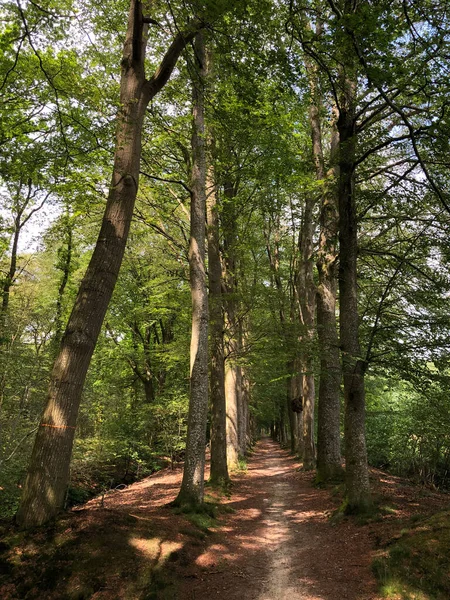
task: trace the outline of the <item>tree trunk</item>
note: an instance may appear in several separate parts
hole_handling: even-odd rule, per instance
[[[239,432],[240,380],[240,374],[238,360],[240,354],[239,337],[239,328],[237,314],[237,304],[236,249],[237,235],[236,230],[237,212],[235,203],[236,189],[231,180],[226,180],[224,186],[224,193],[225,199],[222,213],[223,225],[224,252],[223,263],[225,292],[224,297],[226,340],[225,383],[227,429],[227,463],[230,470],[237,469],[239,460]]]
[[[153,382],[153,378],[151,377],[143,377],[142,382],[144,387],[145,397],[145,403],[151,405],[154,403],[155,397],[155,392]]]
[[[64,505],[72,448],[82,391],[89,364],[120,269],[133,212],[139,178],[142,124],[148,102],[158,93],[168,80],[183,48],[197,33],[199,25],[184,34],[177,35],[151,80],[145,80],[144,61],[148,26],[144,23],[141,1],[131,0],[128,25],[121,66],[120,110],[118,115],[113,175],[100,233],[86,273],[81,283],[74,306],[61,342],[61,346],[50,377],[48,399],[36,438],[16,522],[25,527],[41,525],[53,517]]]
[[[58,290],[58,294],[56,304],[56,313],[55,318],[56,326],[54,340],[54,346],[56,350],[59,346],[63,333],[62,320],[63,304],[64,294],[67,286],[72,265],[73,235],[73,225],[69,210],[66,208],[65,223],[65,238],[66,248],[64,248],[64,260],[62,266],[62,276]]]
[[[277,440],[281,446],[287,446],[287,438],[286,415],[287,412],[286,407],[286,402],[279,402],[277,407],[278,411],[278,421]]]
[[[246,404],[248,398],[245,392],[246,388],[245,375],[244,370],[240,364],[238,367],[238,432],[239,454],[245,457],[247,449],[247,412],[248,408]],[[244,343],[243,324],[242,319],[239,319],[238,326],[238,338],[239,354],[242,355],[244,348]]]
[[[224,331],[224,323],[222,289],[222,271],[220,253],[219,219],[218,212],[216,187],[213,171],[211,167],[209,180],[207,204],[208,244],[209,313],[210,340],[211,352],[210,377],[211,412],[211,456],[210,479],[211,483],[221,485],[229,480],[227,461],[226,418],[224,343],[223,335]]]
[[[198,64],[198,77],[193,83],[192,181],[191,186],[191,231],[189,253],[190,277],[192,304],[192,328],[190,354],[190,397],[186,449],[182,485],[176,501],[177,504],[195,506],[202,504],[204,492],[204,476],[206,433],[208,405],[208,299],[205,268],[205,248],[206,178],[205,128],[204,117],[204,86],[206,71],[206,60],[203,36],[201,32],[197,37],[195,45],[195,57]]]
[[[1,321],[2,335],[6,333],[7,319],[8,310],[9,306],[10,292],[12,286],[16,275],[18,245],[21,228],[20,217],[19,215],[15,220],[14,229],[13,242],[11,251],[10,264],[9,269],[4,281],[2,288]]]
[[[251,387],[250,379],[249,379],[247,371],[244,367],[241,367],[241,387],[242,409],[242,444],[241,451],[242,455],[246,455],[252,443],[251,427],[250,422],[250,409]]]
[[[237,469],[239,461],[239,447],[238,424],[238,393],[237,370],[237,366],[234,358],[227,358],[225,365],[225,384],[226,406],[226,427],[227,449],[227,463],[230,470]],[[230,352],[230,340],[228,340],[228,352]]]
[[[300,237],[300,252],[301,258],[298,296],[300,301],[303,330],[302,337],[304,348],[301,354],[303,413],[303,469],[308,470],[314,469],[315,465],[314,419],[315,401],[314,358],[313,351],[315,308],[315,287],[313,273],[313,240],[314,226],[313,213],[315,201],[307,196],[305,204]]]
[[[287,380],[287,410],[289,419],[290,439],[290,449],[293,454],[298,454],[300,449],[299,430],[299,422],[298,411],[303,410],[302,401],[302,383],[296,372],[299,369],[298,358],[288,363],[287,367],[288,373],[292,374]]]
[[[339,476],[342,471],[340,449],[340,384],[341,374],[336,316],[336,304],[337,284],[336,277],[337,255],[338,219],[337,181],[338,169],[336,164],[339,140],[336,124],[337,112],[334,106],[331,127],[330,169],[326,173],[323,152],[320,114],[322,105],[318,89],[317,66],[311,61],[305,60],[310,86],[311,99],[309,113],[313,153],[317,180],[323,182],[320,218],[320,231],[318,256],[316,265],[319,279],[316,296],[317,308],[317,325],[320,361],[320,374],[318,412],[317,475],[318,481],[325,481]]]
[[[357,297],[357,218],[354,191],[354,178],[356,131],[355,104],[356,100],[356,70],[347,64],[346,69],[342,69],[338,124],[339,140],[339,182],[338,186],[339,206],[339,233],[340,253],[339,276],[340,306],[340,336],[343,367],[345,406],[345,447],[347,508],[349,512],[361,511],[371,504],[365,436],[365,409],[364,362],[361,358],[359,338],[359,323]]]
[[[9,268],[3,283],[1,290],[0,325],[0,346],[7,342],[7,338],[6,331],[7,327],[10,292],[15,280],[17,273],[17,262],[19,241],[21,232],[26,224],[44,205],[50,193],[48,192],[40,203],[33,208],[29,208],[36,195],[36,190],[33,190],[33,182],[31,177],[28,177],[26,186],[21,178],[15,198],[14,230],[11,251]],[[25,196],[21,196],[23,187],[27,188],[27,192]],[[28,214],[24,215],[28,207]]]

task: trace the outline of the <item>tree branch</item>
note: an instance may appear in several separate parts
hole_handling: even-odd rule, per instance
[[[148,102],[160,91],[170,78],[177,61],[181,53],[189,42],[193,40],[198,33],[205,25],[201,20],[195,20],[187,30],[183,32],[179,32],[174,39],[153,76],[145,82],[144,93]]]

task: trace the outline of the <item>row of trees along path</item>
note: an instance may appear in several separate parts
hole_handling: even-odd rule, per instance
[[[24,528],[47,523],[64,505],[77,420],[86,376],[123,260],[138,189],[141,161],[143,120],[150,102],[167,83],[183,50],[193,39],[196,65],[192,88],[192,114],[189,265],[192,302],[192,327],[190,357],[190,398],[184,475],[178,499],[179,504],[201,505],[203,500],[203,473],[208,405],[208,296],[205,262],[205,217],[207,205],[207,183],[211,198],[208,203],[209,229],[214,222],[214,174],[208,173],[206,143],[212,144],[212,133],[205,126],[205,89],[213,57],[206,50],[204,35],[205,21],[197,18],[175,36],[155,72],[147,78],[145,60],[149,25],[155,21],[145,13],[146,5],[138,0],[131,0],[121,65],[120,102],[117,123],[113,173],[100,231],[89,265],[83,278],[50,375],[47,402],[38,429],[16,520]],[[364,433],[365,398],[364,393],[364,364],[359,346],[356,265],[357,243],[356,211],[353,191],[355,158],[355,108],[356,72],[350,63],[349,72],[339,77],[339,116],[334,125],[333,135],[339,134],[339,175],[336,194],[331,198],[324,188],[322,212],[332,213],[332,218],[321,217],[321,266],[325,247],[334,265],[337,227],[335,206],[339,204],[340,286],[340,336],[343,358],[348,506],[355,512],[371,504]],[[302,428],[302,452],[305,468],[313,469],[315,461],[313,356],[307,345],[313,340],[315,290],[312,261],[313,251],[313,203],[310,198],[305,205],[299,242],[302,258],[296,276],[295,310],[304,329],[301,354],[290,363],[289,370],[298,371],[301,387],[294,396],[302,398],[303,416],[301,426],[290,413],[291,440],[296,441]],[[319,329],[333,331],[333,336],[320,335],[323,353],[320,398],[318,470],[323,480],[339,467],[339,367],[336,363],[336,339],[334,270],[328,264],[328,277],[322,268],[321,288],[328,300],[319,304]],[[233,394],[227,393],[227,423],[225,416],[225,391],[249,388],[242,366],[228,362],[224,373],[213,373],[212,381],[220,381],[221,393],[212,385],[212,478],[227,480],[226,460],[232,467],[240,451],[245,454],[248,401],[231,400]],[[237,318],[235,297],[237,264],[235,260],[236,218],[228,213],[238,190],[238,181],[226,168],[223,183],[225,202],[222,217],[224,224],[224,293],[223,307],[229,331],[228,349],[231,357],[238,357],[245,336],[243,322]],[[317,179],[326,179],[318,110],[316,67],[306,60],[312,102],[310,121]],[[212,341],[214,365],[223,363],[223,336],[220,304],[213,329],[218,339]],[[280,281],[278,250],[270,248],[270,236],[267,232],[267,248],[275,281]],[[209,275],[213,304],[217,300],[214,283],[219,284],[212,271]],[[213,266],[215,240],[210,232],[208,252]],[[350,35],[339,30],[350,51]],[[343,2],[350,15],[350,3]]]
[[[380,598],[371,569],[376,535],[380,534],[381,523],[358,525],[354,519],[335,521],[330,517],[338,502],[328,490],[313,487],[313,472],[301,470],[299,462],[270,438],[258,442],[249,460],[247,470],[236,474],[230,498],[222,498],[222,505],[233,509],[221,514],[215,524],[207,529],[204,522],[167,507],[178,493],[182,475],[182,468],[166,469],[122,490],[96,498],[61,517],[54,528],[38,530],[22,549],[21,571],[16,571],[16,580],[0,588],[0,597],[11,600],[21,597],[54,599],[78,597],[100,599],[176,598],[181,600],[217,598],[259,600],[376,600]],[[30,547],[40,541],[40,551],[32,553]]]
[[[58,293],[54,366],[49,376],[48,394],[40,424],[23,438],[37,432],[16,521],[23,529],[49,523],[65,505],[73,445],[87,373],[124,257],[141,175],[144,120],[154,99],[168,83],[183,53],[191,57],[187,63],[192,86],[192,134],[187,167],[188,184],[180,182],[189,195],[189,284],[192,300],[190,395],[184,474],[177,501],[181,507],[202,508],[204,492],[204,455],[210,390],[212,479],[223,483],[255,432],[256,394],[250,393],[253,382],[251,348],[271,334],[268,325],[279,314],[278,339],[283,340],[285,373],[268,381],[287,381],[287,389],[270,399],[273,410],[258,407],[267,426],[270,419],[281,443],[287,441],[288,426],[292,451],[302,454],[305,470],[316,467],[315,429],[315,339],[317,335],[320,360],[317,429],[317,468],[320,481],[330,479],[341,470],[339,381],[344,382],[346,482],[347,512],[362,512],[372,506],[365,436],[365,375],[373,356],[374,339],[379,333],[383,306],[400,271],[421,233],[414,229],[404,254],[392,254],[399,263],[382,291],[368,294],[379,299],[373,318],[360,319],[358,256],[364,254],[358,244],[358,228],[366,211],[355,193],[357,183],[364,190],[365,175],[356,169],[369,158],[402,141],[411,145],[400,153],[392,153],[388,166],[376,166],[369,180],[407,164],[407,171],[395,175],[398,184],[418,165],[422,170],[408,186],[425,182],[447,213],[450,209],[424,163],[416,137],[424,128],[414,125],[405,111],[420,114],[432,93],[428,92],[410,109],[409,82],[392,91],[384,77],[385,63],[379,60],[389,43],[395,50],[387,57],[397,66],[403,55],[415,57],[416,44],[409,48],[412,7],[396,6],[405,16],[399,31],[390,19],[381,29],[364,4],[347,1],[326,3],[327,26],[312,3],[309,9],[291,2],[285,13],[286,31],[302,51],[294,61],[301,64],[310,103],[305,131],[311,143],[308,174],[317,183],[312,194],[302,175],[294,177],[295,191],[289,199],[293,235],[291,257],[279,246],[289,212],[269,193],[261,205],[260,219],[247,227],[264,233],[265,250],[251,253],[255,264],[254,284],[243,293],[251,300],[259,280],[265,293],[271,290],[270,319],[260,318],[260,334],[248,335],[254,318],[240,300],[239,230],[237,217],[246,195],[241,196],[243,164],[237,169],[222,129],[207,117],[214,91],[221,81],[213,76],[223,57],[211,33],[236,15],[225,10],[238,9],[239,2],[206,3],[205,9],[185,17],[185,26],[165,40],[165,51],[155,66],[145,59],[148,40],[156,36],[154,6],[139,0],[130,0],[128,24],[124,38],[112,176],[99,235],[63,333],[60,302],[70,273],[67,265]],[[261,516],[268,530],[285,540],[283,547],[296,544],[286,511],[291,490],[289,481],[279,483],[276,469],[272,497],[262,498],[273,508],[252,516]],[[1,325],[6,328],[10,292],[17,269],[16,260],[19,233],[36,208],[30,209],[33,190],[31,178],[22,204],[18,205],[9,267],[3,287]],[[264,588],[271,597],[280,597],[277,587],[289,587],[289,570],[297,568],[277,546],[273,556],[286,566]],[[147,372],[145,377],[131,359],[132,369],[146,387],[146,400],[154,401],[149,360],[149,337],[142,336]],[[279,179],[272,167],[255,172],[255,186],[248,199],[261,188],[263,171],[269,171],[268,189]],[[23,10],[18,3],[18,15],[33,54],[39,59]],[[430,42],[440,48],[445,38],[430,16]],[[255,268],[266,252],[271,274]],[[372,323],[370,333],[360,337],[361,321]],[[150,179],[177,184],[181,181],[147,174]],[[339,340],[337,334],[336,311],[337,286],[339,290]],[[383,330],[391,331],[392,312],[388,313]],[[70,263],[72,240],[68,235],[66,260]],[[378,123],[386,128],[385,138],[379,141]],[[428,52],[421,68],[427,81]],[[107,327],[109,336],[119,345],[120,337]],[[423,122],[433,123],[437,118],[431,111]],[[326,125],[320,117],[326,112],[332,117]],[[425,226],[428,230],[435,217],[430,213]],[[394,223],[393,236],[396,247],[398,226]],[[318,237],[318,252],[314,258],[314,239]],[[302,189],[300,205],[292,207]],[[365,238],[376,239],[379,233],[368,233]],[[270,462],[268,476],[278,466]],[[420,24],[424,16],[412,13]],[[288,595],[304,592],[287,589]],[[300,163],[295,149],[293,163]],[[219,150],[226,156],[216,161]],[[298,125],[292,127],[294,142]],[[418,272],[430,279],[422,267]],[[317,258],[317,279],[313,266]],[[291,69],[290,57],[284,65]]]

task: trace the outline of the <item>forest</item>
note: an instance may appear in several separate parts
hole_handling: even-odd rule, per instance
[[[371,468],[411,481],[421,489],[444,495],[450,491],[450,173],[450,6],[443,0],[104,0],[0,0],[0,520],[22,532],[50,524],[62,512],[101,496],[102,500],[162,469],[183,473],[172,507],[187,514],[204,514],[210,491],[230,495],[263,437],[263,452],[271,452],[268,436],[301,465],[301,473],[319,489],[339,488],[339,511],[343,516],[373,514],[379,502]],[[442,594],[401,598],[448,598]]]

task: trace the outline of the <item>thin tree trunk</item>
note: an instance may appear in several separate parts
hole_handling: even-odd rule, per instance
[[[339,183],[338,187],[339,205],[339,232],[340,254],[339,277],[340,305],[340,337],[342,353],[345,405],[345,447],[347,508],[348,512],[364,510],[371,502],[365,435],[365,410],[364,363],[361,357],[359,338],[359,324],[357,294],[357,218],[354,191],[354,174],[356,131],[355,107],[356,99],[356,77],[355,70],[349,63],[343,70],[341,80],[341,96],[339,104],[339,116],[337,125],[339,133]]]
[[[11,250],[10,265],[2,287],[1,321],[2,331],[6,332],[6,323],[8,310],[9,306],[10,292],[12,286],[16,275],[18,245],[21,228],[20,217],[19,215],[15,220],[14,229],[13,242]]]
[[[49,195],[49,192],[37,207],[29,211],[28,215],[24,216],[25,211],[32,201],[36,194],[33,190],[33,186],[31,177],[29,177],[27,183],[27,192],[25,196],[22,196],[22,189],[25,183],[21,180],[16,195],[14,222],[14,228],[9,267],[1,289],[0,326],[0,345],[6,342],[6,331],[11,287],[13,286],[17,272],[17,260],[20,235],[23,228],[33,215],[41,209]]]
[[[50,378],[48,399],[36,438],[19,509],[16,518],[21,527],[41,525],[53,517],[64,505],[72,448],[82,391],[88,368],[121,265],[133,212],[139,178],[142,124],[148,103],[158,93],[168,80],[183,48],[196,34],[199,28],[198,23],[187,33],[177,35],[156,72],[150,80],[145,80],[144,63],[147,35],[147,29],[140,0],[131,0],[128,25],[121,66],[120,110],[118,114],[113,176],[100,232],[90,263],[81,284]]]
[[[251,386],[251,383],[246,369],[241,366],[242,378],[242,396],[243,410],[244,432],[244,438],[243,453],[245,456],[252,445],[252,437],[250,415]]]
[[[278,311],[282,333],[288,348],[292,343],[290,326],[297,317],[298,298],[295,287],[292,283],[297,278],[296,267],[298,261],[294,260],[291,266],[291,283],[290,287],[292,291],[290,299],[290,309],[289,324],[287,322],[285,311],[285,307],[284,292],[279,269],[280,265],[279,249],[280,225],[279,215],[277,215],[275,223],[275,238],[273,248],[271,248],[270,239],[270,234],[266,232],[266,248],[270,266],[278,297],[279,306]],[[299,360],[297,357],[287,362],[287,373],[291,375],[287,378],[286,399],[286,409],[288,417],[290,446],[292,454],[298,453],[300,446],[298,423],[298,416],[294,409],[300,409],[299,404],[302,398],[302,386],[297,373],[300,368]]]
[[[210,479],[211,483],[221,485],[229,480],[227,461],[226,418],[224,345],[223,333],[224,329],[224,322],[222,288],[222,271],[220,255],[220,243],[219,220],[217,200],[217,190],[212,167],[210,167],[207,203],[208,245],[209,312],[210,341],[211,351],[210,378],[211,412],[211,456]]]
[[[145,402],[148,404],[153,404],[156,396],[155,391],[155,380],[152,367],[151,336],[152,332],[150,327],[147,326],[142,337],[142,341],[144,353],[144,374],[140,375],[143,382],[145,394]],[[155,343],[160,343],[157,339]]]
[[[292,373],[291,374],[287,381],[287,408],[289,420],[290,436],[291,452],[294,454],[298,454],[300,449],[299,428],[299,412],[303,411],[302,400],[302,382],[296,371],[300,370],[299,359],[297,358],[287,364],[288,373]]]
[[[247,416],[246,418],[247,409],[246,405],[247,397],[245,393],[245,379],[244,370],[240,364],[238,367],[238,431],[239,455],[246,456],[247,446],[246,442],[247,434]],[[238,334],[239,354],[242,355],[244,348],[244,340],[242,319],[239,319],[238,326]]]
[[[197,506],[203,503],[205,452],[208,403],[208,299],[205,268],[205,251],[206,177],[205,129],[204,114],[204,87],[206,71],[206,58],[203,34],[199,33],[195,43],[195,57],[198,64],[198,77],[193,84],[192,180],[191,187],[191,230],[189,253],[191,295],[192,299],[192,328],[190,354],[190,395],[186,449],[182,485],[175,503]]]
[[[283,402],[279,404],[279,436],[278,440],[281,446],[285,446],[287,442],[286,419],[286,406]]]

